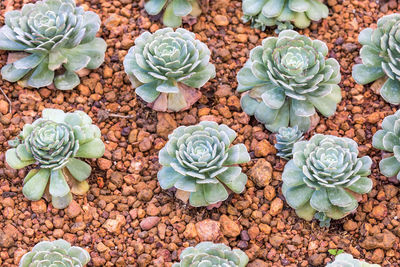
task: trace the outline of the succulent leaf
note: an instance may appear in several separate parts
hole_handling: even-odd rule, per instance
[[[281,127],[276,135],[276,141],[275,147],[278,151],[277,155],[282,158],[286,159],[287,160],[291,159],[293,156],[292,152],[294,144],[299,141],[303,140],[303,132],[299,131],[297,126],[296,126],[292,128],[290,127]]]
[[[329,51],[326,44],[320,41],[311,39],[292,30],[285,30],[280,33],[278,37],[269,37],[262,41],[262,45],[255,48],[251,51],[249,59],[237,75],[238,85],[237,92],[245,92],[241,99],[241,106],[248,115],[254,115],[257,120],[264,124],[267,129],[275,133],[282,127],[297,126],[300,131],[304,132],[308,131],[311,124],[311,117],[318,111],[325,116],[330,116],[334,114],[337,105],[341,99],[341,91],[338,85],[341,79],[339,63],[333,58],[324,60]]]
[[[169,136],[169,140],[163,149],[161,149],[159,155],[159,163],[164,166],[158,173],[158,180],[162,189],[167,189],[173,187],[190,193],[190,204],[194,206],[207,206],[227,199],[228,195],[227,187],[236,193],[241,193],[245,189],[245,185],[247,181],[247,176],[241,172],[241,168],[235,165],[251,161],[245,145],[241,144],[230,146],[236,137],[236,133],[226,125],[218,125],[217,123],[209,121],[203,121],[196,125],[190,126],[181,126],[174,130]]]
[[[21,259],[19,265],[21,267],[48,266],[78,266],[82,267],[86,265],[90,260],[90,256],[88,252],[80,247],[72,246],[65,240],[60,239],[55,241],[42,241],[35,245],[31,252],[24,254]]]
[[[101,21],[97,14],[89,11],[84,11],[82,7],[77,7],[74,0],[42,0],[32,4],[25,4],[21,10],[8,11],[5,16],[5,25],[0,28],[0,50],[25,52],[25,56],[4,66],[1,70],[2,77],[11,82],[19,81],[31,87],[38,88],[48,86],[54,83],[55,87],[62,90],[71,90],[79,84],[79,78],[75,72],[84,68],[91,69],[97,68],[103,63],[106,49],[106,44],[104,40],[95,36],[99,29]],[[61,74],[55,75],[56,71]]]
[[[177,263],[173,263],[172,267],[184,267],[189,266],[198,267],[213,266],[236,267],[245,267],[249,260],[247,255],[242,251],[238,249],[231,249],[227,246],[223,244],[215,244],[211,242],[202,242],[194,247],[189,247],[182,251],[180,257],[181,262]]]
[[[245,22],[251,22],[252,27],[263,30],[270,26],[278,26],[278,31],[293,28],[292,23],[297,27],[301,29],[306,28],[310,25],[311,21],[317,21],[328,16],[329,11],[326,5],[317,0],[243,0],[242,6],[244,15],[241,19]]]
[[[397,59],[399,54],[398,47],[400,43],[397,37],[400,30],[400,14],[392,14],[383,17],[378,20],[378,24],[377,29],[367,28],[362,31],[359,36],[359,42],[363,45],[360,51],[360,56],[362,60],[362,64],[358,64],[354,65],[352,75],[355,81],[359,84],[368,84],[383,77],[387,80],[380,89],[380,93],[384,100],[392,104],[400,104],[400,64]]]
[[[184,29],[179,28],[175,31],[171,28],[159,29],[153,34],[146,32],[139,36],[135,41],[135,45],[129,51],[124,60],[124,65],[125,71],[128,75],[137,94],[153,108],[159,111],[179,111],[187,108],[198,100],[200,96],[200,91],[193,88],[200,88],[209,80],[216,76],[215,66],[209,62],[211,52],[205,44],[196,39],[194,34]]]
[[[282,175],[283,185],[282,191],[289,205],[296,210],[297,214],[304,219],[311,220],[315,213],[315,218],[320,220],[322,225],[328,226],[330,219],[340,219],[356,209],[359,204],[353,195],[355,193],[361,194],[368,193],[372,188],[372,180],[367,177],[371,172],[370,169],[373,161],[367,156],[358,159],[358,146],[353,140],[334,136],[317,134],[312,137],[309,141],[300,141],[295,143],[292,150],[293,155],[293,159],[288,162],[285,167]]]
[[[163,18],[163,24],[168,27],[179,27],[182,23],[182,18],[190,14],[195,17],[201,14],[201,10],[197,1],[198,0],[148,0],[145,4],[145,10],[151,15],[157,15],[164,11]]]
[[[396,176],[400,180],[400,121],[400,111],[397,111],[395,114],[385,117],[382,123],[382,129],[377,131],[374,135],[372,144],[375,148],[391,153],[391,155],[381,160],[379,164],[380,172],[387,177],[391,177]]]
[[[336,256],[334,261],[330,263],[327,264],[326,267],[380,267],[380,265],[376,264],[370,264],[363,261],[358,260],[353,258],[353,257],[351,254],[343,253]]]
[[[77,184],[87,179],[91,173],[91,169],[90,165],[74,157],[95,158],[100,158],[104,153],[105,147],[100,138],[100,131],[97,126],[93,125],[92,121],[88,115],[81,111],[77,111],[65,114],[63,111],[55,109],[44,109],[42,113],[42,117],[31,124],[25,125],[19,137],[10,142],[17,147],[9,149],[6,153],[6,161],[12,168],[19,169],[29,165],[37,163],[39,169],[30,171],[24,180],[23,193],[29,200],[35,201],[40,199],[47,189],[52,197],[53,206],[57,208],[63,208],[67,207],[72,199],[68,183],[70,175],[75,179]]]

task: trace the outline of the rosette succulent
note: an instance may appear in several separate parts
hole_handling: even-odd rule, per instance
[[[341,91],[338,85],[341,79],[339,63],[334,58],[324,59],[328,52],[326,44],[318,40],[313,40],[292,30],[285,30],[280,33],[278,37],[269,37],[262,41],[262,45],[251,50],[249,59],[237,75],[239,92],[245,92],[241,99],[241,106],[248,115],[254,115],[257,120],[264,124],[267,129],[276,133],[280,127],[297,126],[301,132],[305,132],[310,128],[312,116],[316,114],[316,109],[323,115],[327,117],[335,113],[337,103],[341,101]]]
[[[358,84],[368,84],[380,78],[384,78],[386,80],[380,90],[380,94],[384,99],[386,101],[392,104],[400,104],[400,63],[398,59],[400,56],[400,40],[399,36],[400,30],[400,14],[393,14],[385,16],[378,20],[376,29],[368,28],[364,29],[359,35],[359,41],[362,45],[360,53],[362,64],[356,64],[353,68],[353,77]]]
[[[289,205],[294,208],[298,216],[307,220],[311,220],[314,216],[321,221],[321,225],[329,225],[330,219],[341,219],[358,207],[358,203],[357,199],[360,194],[368,193],[372,188],[372,180],[368,178],[370,171],[372,160],[367,156],[358,159],[358,146],[356,142],[347,138],[317,134],[312,137],[309,141],[300,141],[294,144],[293,151],[293,159],[288,162],[285,167],[282,176],[283,184],[282,191]]]
[[[179,111],[189,107],[200,98],[201,94],[199,90],[193,89],[202,87],[209,79],[214,78],[216,74],[214,65],[209,62],[210,58],[210,51],[206,45],[200,41],[195,39],[195,34],[183,29],[177,29],[175,32],[172,28],[159,29],[154,33],[145,32],[138,37],[135,41],[135,45],[129,51],[124,60],[124,68],[130,79],[136,92],[144,101],[148,102],[153,109],[160,111]]]
[[[83,69],[96,69],[103,63],[106,49],[106,44],[104,40],[95,36],[100,27],[101,21],[97,14],[91,11],[85,12],[82,7],[76,7],[74,0],[44,0],[31,4],[25,4],[21,11],[17,10],[10,11],[5,14],[5,24],[0,30],[0,50],[14,51],[19,53],[10,53],[8,62],[1,70],[2,78],[11,82],[20,81],[21,85],[37,88],[44,87],[54,84],[57,89],[66,90],[72,89],[81,83],[77,72]]]
[[[379,164],[380,172],[387,177],[397,176],[397,179],[400,180],[400,111],[397,111],[395,114],[385,117],[382,123],[382,129],[377,131],[374,135],[372,143],[373,147],[383,150],[391,154],[390,156],[385,158],[381,160]]]
[[[20,169],[32,164],[37,164],[38,168],[30,170],[24,180],[23,193],[30,201],[38,201],[45,194],[50,195],[52,199],[52,203],[55,208],[62,209],[68,206],[72,199],[71,192],[75,194],[85,194],[89,187],[86,181],[92,171],[90,165],[81,160],[77,159],[78,157],[87,158],[100,158],[104,153],[105,147],[100,137],[101,136],[99,128],[95,125],[93,125],[90,117],[82,111],[76,111],[73,113],[64,113],[63,111],[55,109],[44,109],[42,112],[42,117],[31,124],[26,124],[20,134],[16,139],[9,142],[12,148],[6,151],[6,161],[13,169]]]
[[[176,129],[169,136],[169,140],[163,149],[161,149],[159,155],[159,163],[164,166],[158,173],[158,180],[162,189],[168,189],[174,186],[177,189],[190,193],[190,204],[196,207],[203,206],[207,206],[227,199],[229,194],[226,187],[236,193],[241,193],[244,189],[247,181],[247,177],[236,164],[246,163],[250,161],[250,157],[244,144],[230,145],[236,137],[236,133],[226,125],[218,125],[217,123],[209,121],[203,121],[198,124],[191,126],[181,126]]]
[[[163,25],[170,27],[179,27],[182,23],[182,17],[189,15],[195,17],[199,16],[202,12],[201,8],[197,0],[148,0],[145,4],[145,10],[151,15],[157,15],[164,10],[163,17]]]
[[[61,239],[54,241],[43,241],[35,245],[31,252],[24,254],[19,263],[19,267],[51,267],[55,266],[72,267],[82,267],[86,265],[90,260],[90,256],[88,252],[81,248],[76,246],[72,246],[66,240]]]
[[[174,267],[204,267],[208,266],[235,267],[245,267],[249,260],[247,255],[242,251],[238,249],[232,249],[227,246],[223,244],[215,244],[211,242],[202,242],[194,247],[189,247],[183,250],[180,256],[180,263],[176,263],[171,266]]]
[[[281,127],[276,135],[276,139],[277,143],[276,142],[275,147],[278,151],[277,155],[280,157],[288,160],[292,158],[293,154],[292,155],[293,146],[295,143],[303,139],[303,132],[299,131],[297,126],[293,127]]]
[[[354,259],[352,255],[345,253],[344,253],[337,256],[336,257],[334,262],[330,263],[327,264],[326,267],[380,267],[380,265],[376,264],[370,264],[360,260]]]
[[[302,29],[308,27],[312,21],[317,21],[328,16],[329,11],[326,5],[325,5],[318,0],[243,0],[242,8],[244,15],[242,19],[245,22],[251,21],[252,27],[264,30],[268,26],[276,26],[280,27],[284,24],[286,29],[288,24],[292,23],[297,27]]]

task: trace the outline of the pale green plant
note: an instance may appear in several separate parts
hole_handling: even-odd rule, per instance
[[[376,264],[370,264],[363,261],[358,260],[353,258],[353,257],[351,254],[343,253],[337,256],[336,255],[335,261],[326,265],[326,267],[380,267],[380,265]]]

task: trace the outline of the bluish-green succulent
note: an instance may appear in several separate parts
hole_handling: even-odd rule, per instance
[[[209,62],[211,53],[207,46],[200,41],[195,39],[195,34],[184,29],[179,28],[175,31],[171,28],[165,28],[156,31],[155,33],[145,32],[138,37],[135,41],[135,45],[130,49],[124,60],[124,67],[127,74],[131,81],[136,93],[154,109],[160,111],[179,111],[189,107],[198,100],[201,95],[200,90],[194,89],[202,87],[209,79],[214,78],[216,74],[214,65]]]
[[[241,193],[245,188],[247,177],[242,171],[241,167],[234,165],[250,162],[250,157],[244,144],[231,145],[237,135],[234,131],[224,124],[220,125],[214,122],[208,121],[203,121],[198,124],[191,126],[181,126],[176,129],[169,136],[169,140],[165,146],[159,153],[159,162],[163,167],[158,173],[158,180],[162,189],[168,189],[174,187],[180,190],[190,193],[189,201],[192,206],[207,206],[227,199],[229,195],[226,187],[236,193]]]
[[[242,6],[244,15],[242,19],[245,22],[251,21],[252,27],[263,30],[267,27],[276,25],[281,28],[291,28],[290,26],[292,22],[297,28],[303,29],[308,27],[312,21],[317,21],[328,16],[329,11],[326,5],[318,0],[243,0]]]
[[[163,10],[163,25],[170,27],[177,27],[181,26],[182,22],[182,17],[189,15],[196,17],[200,15],[202,11],[200,6],[197,0],[148,0],[145,4],[145,10],[151,15],[159,15]]]
[[[55,208],[63,209],[68,206],[72,199],[71,190],[76,194],[84,194],[89,187],[86,181],[92,171],[90,165],[76,158],[99,158],[104,154],[105,146],[100,138],[101,134],[99,128],[95,125],[93,125],[90,117],[82,111],[76,111],[73,113],[65,113],[61,110],[53,109],[44,109],[42,112],[42,117],[31,124],[26,124],[20,134],[16,139],[9,142],[12,147],[6,153],[6,161],[11,168],[20,169],[32,164],[37,164],[38,168],[30,170],[24,180],[23,193],[29,200],[36,201],[40,199],[46,191],[52,196],[52,203]]]
[[[375,148],[380,149],[393,154],[381,160],[379,164],[380,172],[387,177],[397,176],[397,179],[400,180],[400,111],[397,111],[395,114],[385,117],[382,123],[382,129],[378,131],[374,134],[372,144]]]
[[[86,265],[90,260],[90,256],[88,252],[81,248],[76,246],[72,246],[66,240],[61,239],[54,241],[43,241],[35,245],[33,249],[29,252],[23,255],[19,263],[19,267],[82,267]]]
[[[2,78],[11,82],[19,81],[21,85],[37,88],[44,87],[54,84],[57,89],[66,90],[72,89],[81,83],[77,72],[83,69],[96,69],[103,63],[106,49],[106,42],[100,38],[96,38],[96,34],[100,28],[101,21],[98,15],[90,11],[86,11],[81,7],[77,7],[74,0],[44,0],[34,3],[25,4],[21,10],[8,11],[5,15],[5,24],[0,30],[0,50],[6,50],[16,52],[12,60],[1,69]]]
[[[317,40],[312,40],[308,37],[291,30],[285,30],[280,33],[278,37],[269,37],[262,41],[262,45],[251,50],[249,59],[237,75],[238,85],[237,91],[244,92],[241,99],[241,106],[248,115],[254,115],[257,120],[265,125],[267,129],[276,133],[281,127],[296,126],[303,132],[308,131],[311,125],[311,118],[318,110],[322,115],[329,117],[335,113],[337,104],[341,101],[341,91],[338,85],[341,79],[339,63],[333,58],[325,59],[328,53],[328,48],[324,42]]]
[[[334,262],[330,263],[327,264],[326,267],[380,267],[380,265],[376,264],[370,264],[363,261],[358,260],[353,258],[354,257],[350,254],[344,253],[335,257],[335,258]]]
[[[359,41],[362,45],[360,53],[362,64],[356,64],[353,68],[353,77],[358,84],[368,84],[380,78],[387,78],[380,90],[380,94],[384,100],[392,104],[400,104],[400,64],[399,60],[400,54],[400,14],[392,14],[383,17],[378,20],[376,29],[368,28],[364,29],[359,35]]]
[[[276,139],[277,143],[276,142],[275,147],[278,151],[277,155],[280,157],[288,160],[292,158],[293,154],[292,153],[293,147],[295,143],[302,140],[303,138],[303,132],[299,131],[297,126],[293,127],[281,127],[276,135]]]
[[[358,208],[358,202],[355,194],[362,194],[370,192],[373,184],[371,179],[369,178],[372,161],[368,155],[358,159],[358,146],[356,142],[348,138],[317,134],[312,137],[309,141],[300,141],[294,144],[293,153],[293,159],[286,164],[282,175],[283,184],[282,191],[289,205],[294,208],[298,216],[307,220],[311,220],[314,216],[321,221],[321,225],[329,225],[330,219],[341,219]]]
[[[180,262],[172,265],[172,267],[214,267],[212,266],[221,267],[245,267],[249,260],[248,256],[242,251],[238,249],[232,249],[227,246],[223,244],[215,244],[211,242],[202,242],[194,247],[189,247],[183,250],[180,256]]]

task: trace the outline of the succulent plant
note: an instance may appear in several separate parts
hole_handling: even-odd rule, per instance
[[[53,266],[78,267],[82,267],[86,265],[90,260],[90,256],[88,252],[81,248],[76,246],[72,246],[66,240],[61,239],[54,241],[43,241],[35,245],[31,252],[24,254],[19,263],[19,267],[48,267]]]
[[[377,131],[374,135],[372,143],[373,147],[383,150],[391,154],[390,156],[385,158],[381,160],[379,164],[380,172],[387,177],[397,176],[397,179],[400,180],[400,111],[397,111],[395,114],[385,117],[382,123],[382,129]]]
[[[354,259],[352,255],[345,253],[344,253],[335,257],[335,261],[326,265],[326,267],[380,267],[380,265],[376,264],[370,264],[360,260]]]
[[[208,80],[216,76],[215,66],[210,63],[210,51],[206,45],[200,41],[195,39],[195,35],[187,30],[179,28],[174,32],[172,28],[159,29],[153,34],[145,32],[138,37],[135,41],[135,45],[129,51],[125,58],[124,63],[125,70],[129,77],[137,94],[153,108],[159,111],[179,111],[189,107],[200,98],[201,94],[199,90],[193,89],[202,87]]]
[[[289,0],[243,0],[242,8],[244,15],[242,19],[245,23],[251,20],[252,27],[263,30],[268,26],[273,26],[277,25],[279,27],[284,24],[292,23],[297,27],[302,29],[308,27],[312,21],[317,21],[328,16],[329,11],[326,5],[325,5],[318,0],[295,0],[297,1]]]
[[[182,23],[182,17],[189,15],[191,15],[195,17],[199,16],[202,12],[201,8],[197,0],[148,0],[145,4],[145,10],[151,15],[157,15],[164,10],[163,17],[163,25],[170,27],[179,27]]]
[[[380,89],[380,94],[384,99],[386,101],[392,104],[400,104],[400,63],[398,59],[400,56],[400,40],[397,35],[400,31],[400,14],[392,14],[383,17],[377,21],[377,29],[368,28],[364,29],[359,35],[359,41],[362,45],[360,52],[362,63],[354,65],[352,74],[355,81],[359,84],[367,84],[379,79],[386,79],[381,88]]]
[[[90,165],[81,160],[76,157],[89,158],[100,158],[104,153],[105,147],[100,137],[101,136],[99,128],[95,125],[93,125],[90,117],[82,111],[76,111],[73,113],[65,113],[61,110],[55,109],[44,109],[42,112],[42,118],[38,119],[31,124],[24,125],[23,129],[18,138],[9,142],[12,147],[6,153],[6,161],[13,169],[20,169],[37,162],[38,168],[30,170],[24,180],[23,193],[29,200],[36,201],[40,199],[44,193],[51,195],[52,203],[55,208],[62,209],[68,206],[72,199],[71,191],[75,194],[85,194],[89,187],[86,181],[92,171]]]
[[[313,40],[292,30],[285,30],[280,33],[278,37],[269,37],[263,40],[262,45],[251,50],[250,57],[237,76],[239,84],[237,90],[244,93],[241,99],[241,106],[248,115],[254,115],[257,120],[264,124],[267,129],[276,133],[280,127],[297,126],[301,132],[305,132],[310,128],[311,118],[316,113],[316,109],[323,115],[327,117],[333,115],[341,98],[341,91],[338,85],[341,79],[339,63],[333,58],[325,59],[328,52],[326,44],[318,40]]]
[[[358,159],[358,146],[356,142],[350,139],[336,136],[316,134],[308,141],[300,141],[294,144],[293,153],[293,159],[286,164],[282,176],[283,184],[282,191],[289,205],[296,210],[297,215],[302,218],[310,221],[314,216],[321,221],[321,225],[329,225],[329,219],[340,219],[356,209],[358,205],[357,197],[361,194],[368,193],[372,188],[372,180],[368,178],[370,171],[372,160],[367,156]]]
[[[278,151],[277,155],[280,157],[288,160],[292,158],[293,156],[292,152],[294,144],[299,141],[303,139],[303,132],[299,131],[297,126],[293,127],[281,127],[276,135],[276,139],[277,143],[276,142],[275,147]]]
[[[10,11],[5,14],[5,24],[0,30],[0,50],[15,51],[19,53],[10,53],[8,63],[1,70],[2,77],[6,80],[12,82],[20,81],[21,85],[37,88],[44,87],[54,84],[57,89],[66,90],[72,89],[81,83],[77,72],[83,69],[96,69],[103,63],[106,49],[106,44],[104,40],[95,36],[100,27],[101,21],[97,14],[89,11],[85,12],[82,7],[76,7],[74,0],[44,0],[31,4],[25,4],[21,11],[17,10]]]
[[[169,140],[165,146],[159,151],[159,163],[164,166],[158,173],[158,180],[162,189],[168,189],[173,187],[186,192],[190,192],[190,204],[196,207],[203,206],[207,206],[227,199],[229,194],[226,187],[236,193],[240,193],[244,190],[247,180],[247,176],[241,172],[241,168],[233,165],[249,162],[250,157],[244,144],[237,144],[231,147],[231,144],[236,137],[236,133],[226,125],[218,125],[217,123],[209,121],[203,121],[198,124],[191,126],[181,126],[176,129],[169,136]]]
[[[238,267],[245,267],[249,260],[247,255],[242,251],[238,249],[232,249],[227,246],[223,244],[215,244],[211,242],[202,242],[194,247],[189,247],[183,250],[180,256],[180,263],[176,263],[171,266],[174,267],[205,267],[209,266]]]

